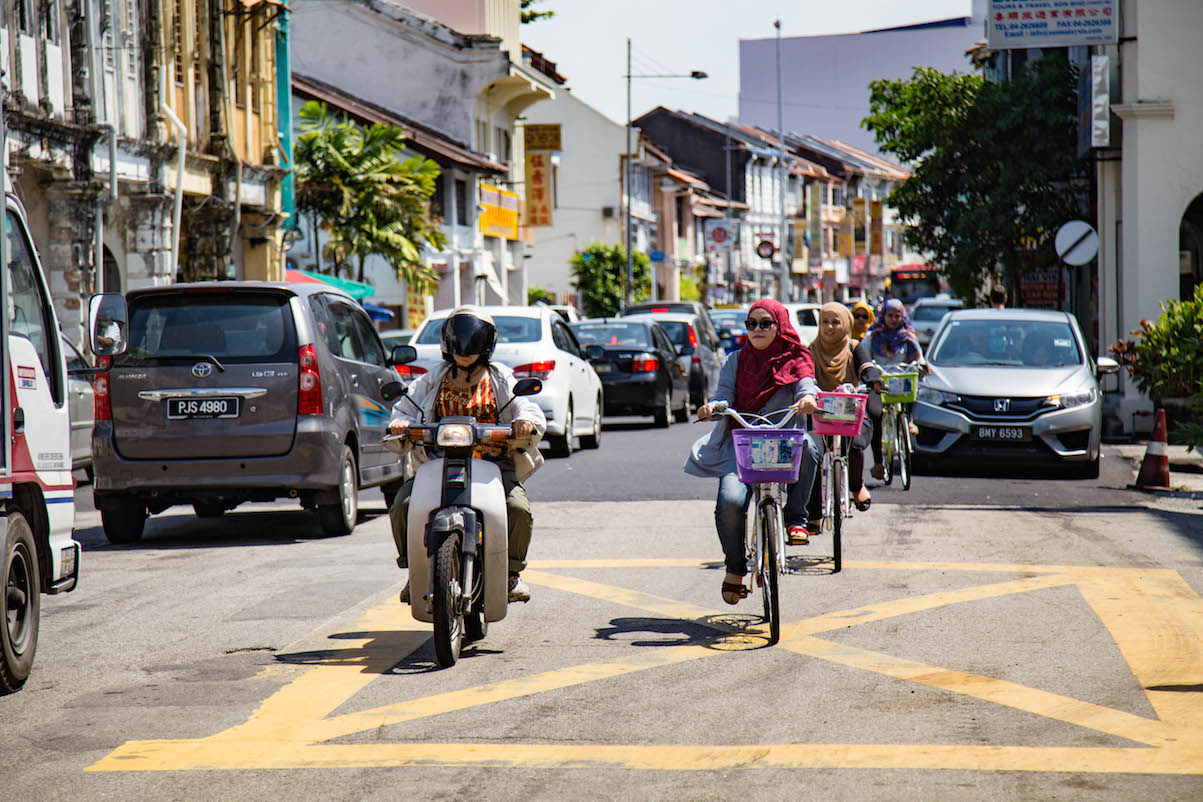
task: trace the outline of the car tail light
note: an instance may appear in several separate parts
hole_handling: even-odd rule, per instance
[[[394,368],[397,373],[403,377],[412,378],[423,375],[427,373],[427,369],[417,366],[405,364],[407,365],[395,365]]]
[[[516,378],[536,378],[544,380],[548,379],[555,368],[556,364],[554,360],[545,360],[516,366],[513,371]]]
[[[689,345],[693,347],[697,348],[698,342],[697,337],[694,328],[692,324],[689,324],[688,327]]]
[[[319,364],[314,346],[310,344],[301,346],[298,353],[299,373],[298,378],[298,414],[322,414],[323,410],[322,391]]]
[[[632,372],[653,372],[657,370],[659,366],[659,361],[654,355],[646,353],[642,353],[635,356],[632,361]]]
[[[94,396],[94,420],[111,420],[111,412],[110,379],[108,371],[94,375],[92,380]],[[96,367],[109,369],[112,360],[108,357],[98,357]]]
[[[655,314],[662,313],[666,313],[670,312],[669,308],[665,307],[653,307],[650,311]]]

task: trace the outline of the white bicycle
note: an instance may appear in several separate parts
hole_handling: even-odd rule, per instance
[[[849,481],[847,451],[852,439],[860,433],[868,398],[862,385],[854,393],[834,392],[819,392],[817,399],[818,410],[814,413],[812,431],[823,438],[824,452],[821,467],[822,528],[833,535],[833,573],[842,570],[842,535],[844,521],[852,515],[852,504]]]

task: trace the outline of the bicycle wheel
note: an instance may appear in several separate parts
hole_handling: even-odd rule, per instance
[[[833,573],[841,571],[842,565],[842,530],[845,510],[847,509],[848,493],[846,482],[846,467],[843,461],[839,460],[833,464],[833,477],[832,481],[835,492],[835,502],[833,506],[832,528],[833,538]]]
[[[893,461],[897,451],[897,424],[895,411],[891,406],[883,416],[883,447],[884,483],[889,486],[893,480]]]
[[[436,553],[433,567],[435,580],[432,603],[435,652],[439,664],[445,667],[453,666],[459,657],[464,635],[464,621],[459,602],[460,591],[461,557],[459,536],[447,536]]]
[[[765,619],[769,624],[769,645],[777,645],[780,635],[778,545],[782,525],[779,507],[774,503],[765,505],[761,510],[760,542],[761,546],[761,561],[758,569],[762,576],[761,586]]]
[[[901,415],[899,443],[899,474],[902,481],[902,490],[909,491],[912,479],[912,463],[913,447],[911,435],[909,428],[910,423],[908,415]]]

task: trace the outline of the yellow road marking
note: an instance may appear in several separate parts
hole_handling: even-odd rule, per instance
[[[1025,578],[889,601],[819,616],[785,626],[781,646],[795,653],[930,686],[1146,744],[1157,748],[1093,748],[878,744],[874,745],[788,744],[753,746],[705,745],[329,744],[324,741],[407,721],[716,655],[727,641],[758,634],[762,627],[741,627],[737,617],[625,588],[548,573],[548,568],[679,567],[710,565],[709,560],[628,560],[543,561],[525,575],[533,583],[703,625],[727,634],[712,644],[662,647],[631,659],[574,666],[328,718],[331,713],[429,637],[429,628],[391,600],[364,612],[355,627],[373,637],[342,641],[339,649],[314,656],[318,664],[264,702],[245,723],[202,740],[130,741],[89,768],[97,771],[361,766],[472,765],[558,768],[588,766],[672,770],[676,769],[850,767],[1203,774],[1203,706],[1198,699],[1203,682],[1203,600],[1173,571],[1060,566],[923,563],[863,563],[864,568],[1023,573]],[[820,639],[815,634],[953,604],[1075,584],[1113,635],[1163,720],[1157,721],[1001,680],[922,664]]]

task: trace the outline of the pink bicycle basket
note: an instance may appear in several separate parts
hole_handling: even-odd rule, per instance
[[[829,392],[819,392],[817,398],[818,411],[812,417],[812,428],[815,433],[821,435],[836,435],[854,437],[858,435],[861,429],[866,407],[868,396],[864,394]]]
[[[797,429],[732,429],[739,480],[745,483],[796,482],[799,472],[802,449],[806,431]]]

